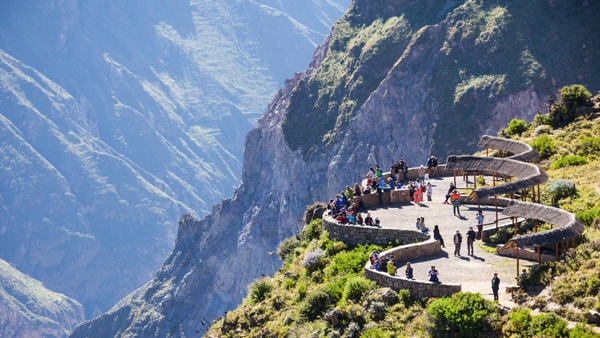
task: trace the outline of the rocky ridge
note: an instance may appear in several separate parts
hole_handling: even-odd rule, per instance
[[[589,24],[598,5],[588,2],[573,4],[567,1],[537,1],[506,5],[496,1],[390,1],[373,2],[356,0],[317,51],[308,69],[286,82],[246,140],[242,183],[231,198],[214,207],[211,214],[200,221],[185,216],[180,222],[175,248],[153,279],[106,314],[77,328],[72,337],[88,337],[106,335],[189,335],[203,330],[203,324],[230,309],[243,297],[248,283],[262,274],[272,274],[280,264],[272,253],[281,240],[292,235],[307,204],[328,198],[343,186],[359,180],[369,166],[377,163],[385,165],[402,156],[412,165],[422,163],[430,153],[444,159],[451,149],[459,153],[474,151],[478,137],[505,126],[513,118],[531,118],[548,97],[544,84],[584,82],[596,92],[592,79],[600,72],[597,60],[600,50],[591,44],[596,28]],[[357,54],[365,56],[347,65],[346,74],[359,74],[363,65],[387,67],[376,71],[383,76],[373,89],[343,74],[333,90],[321,91],[333,56],[340,53],[344,59]],[[400,20],[408,33],[400,37],[362,43],[361,35],[378,21]],[[290,110],[290,101],[305,107],[325,95],[337,100],[327,112],[335,117],[323,126],[313,124],[326,119],[321,115],[311,116],[312,110]],[[289,137],[283,127],[286,121],[301,118],[294,135],[315,135],[311,127],[318,127],[324,138],[299,140]],[[565,41],[574,47],[550,51],[555,32],[568,31],[574,26],[581,33]],[[401,50],[392,63],[377,57],[377,48],[389,47],[380,44],[399,44]],[[547,22],[545,31],[536,28],[539,13],[560,19]],[[344,110],[350,100],[359,108]],[[561,61],[567,54],[570,66],[566,67]],[[366,89],[368,94],[352,95]]]

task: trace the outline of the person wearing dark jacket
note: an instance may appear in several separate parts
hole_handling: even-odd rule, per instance
[[[450,186],[448,190],[447,194],[443,203],[444,204],[448,204],[448,201],[451,197],[452,192],[455,190],[455,185],[452,183],[450,183]]]
[[[435,240],[439,240],[441,245],[441,246],[445,248],[444,241],[442,237],[441,236],[438,225],[435,225],[434,228],[433,232],[433,236]]]
[[[497,273],[494,273],[494,276],[491,281],[491,284],[494,296],[494,301],[498,301],[499,299],[498,294],[500,282],[500,280]]]
[[[456,256],[460,256],[460,250],[462,242],[462,237],[459,230],[456,230],[456,234],[455,234],[453,239],[455,247],[454,255]]]
[[[467,233],[467,245],[468,255],[473,256],[474,252],[474,243],[476,238],[476,234],[471,225],[469,228],[469,230]]]

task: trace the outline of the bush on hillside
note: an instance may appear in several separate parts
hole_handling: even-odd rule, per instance
[[[552,139],[547,135],[542,135],[533,140],[531,144],[531,146],[537,150],[542,158],[548,158],[554,153],[555,149],[554,143]]]
[[[348,301],[359,302],[362,297],[366,292],[377,288],[377,283],[373,281],[368,280],[363,277],[356,276],[348,279],[346,283],[342,294],[341,303],[345,303]]]
[[[302,266],[306,269],[308,274],[309,274],[318,269],[321,268],[322,263],[325,256],[325,252],[319,248],[306,252],[304,258],[302,262]]]
[[[562,319],[556,315],[552,313],[543,313],[533,317],[530,323],[528,333],[533,337],[544,337],[551,338],[568,337],[567,323]]]
[[[294,237],[290,237],[281,242],[277,249],[277,256],[283,261],[284,261],[289,258],[293,258],[295,255],[295,249],[299,247],[300,247],[301,243]]]
[[[311,321],[317,319],[322,316],[324,312],[330,308],[333,304],[332,303],[331,297],[324,288],[317,288],[308,294],[304,300],[301,303],[298,308],[300,319],[304,321]]]
[[[505,133],[508,135],[520,135],[524,132],[529,128],[529,124],[524,120],[516,119],[512,119],[509,123],[507,128],[505,129]]]
[[[547,191],[552,198],[554,204],[557,204],[559,200],[574,196],[578,193],[575,185],[573,182],[562,179],[558,179],[560,180],[555,180],[550,182],[547,188]]]
[[[508,316],[508,321],[503,327],[502,331],[506,337],[528,337],[527,333],[531,322],[531,310],[529,309],[520,310],[511,312]]]
[[[595,333],[594,332],[590,326],[584,325],[580,323],[579,323],[570,331],[569,336],[569,338],[600,338],[600,335]]]
[[[468,293],[458,293],[449,298],[442,298],[434,300],[426,309],[426,326],[429,333],[434,337],[487,337],[493,330],[496,324],[494,321],[498,317],[495,308],[490,301],[486,300],[480,294]]]
[[[588,161],[585,157],[574,155],[570,155],[572,156],[567,156],[560,159],[554,162],[550,167],[553,170],[568,166],[575,166],[584,165],[588,163]]]
[[[304,233],[308,240],[318,239],[320,236],[322,232],[321,227],[322,229],[322,219],[318,219],[309,223],[304,229]]]
[[[274,287],[272,280],[270,278],[264,277],[254,282],[250,285],[249,290],[248,296],[250,304],[255,304],[259,303],[267,298],[272,291]]]
[[[600,207],[597,207],[590,209],[577,213],[576,215],[586,226],[590,226],[593,222],[595,219],[600,217]]]
[[[590,92],[582,85],[573,85],[564,87],[560,90],[561,94],[560,99],[566,104],[570,107],[583,106],[589,104],[592,96]]]
[[[536,127],[534,131],[535,135],[542,135],[547,134],[549,135],[553,133],[553,128],[549,125],[541,125],[537,127]]]
[[[600,137],[589,136],[585,136],[577,143],[576,148],[576,153],[582,156],[598,156],[600,153]]]
[[[553,126],[554,122],[554,118],[551,115],[547,114],[538,114],[534,116],[533,125],[537,127],[545,125],[552,126]]]

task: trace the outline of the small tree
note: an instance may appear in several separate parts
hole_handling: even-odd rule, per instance
[[[529,124],[524,120],[516,119],[512,119],[509,123],[508,128],[505,129],[505,133],[509,135],[520,135],[524,132],[529,128]]]

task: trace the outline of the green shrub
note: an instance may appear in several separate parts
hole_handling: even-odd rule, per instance
[[[561,100],[566,103],[569,107],[573,107],[587,105],[590,101],[592,95],[584,86],[580,85],[572,85],[570,86],[565,86],[560,90],[561,94]]]
[[[573,182],[562,179],[556,180],[550,182],[547,188],[547,191],[552,198],[555,205],[559,200],[575,196],[577,193],[577,188]]]
[[[580,323],[579,323],[570,331],[569,336],[569,338],[600,338],[600,335],[595,333],[594,332],[590,326],[587,326]]]
[[[477,182],[478,186],[482,187],[486,185],[486,181],[484,176],[482,175],[480,175],[477,180]]]
[[[542,135],[535,138],[531,144],[531,146],[534,148],[539,152],[541,157],[544,158],[548,158],[554,153],[555,149],[554,143],[552,139],[547,135]]]
[[[348,279],[357,276],[352,274],[350,275],[345,275],[338,278],[326,284],[325,288],[330,296],[331,296],[334,303],[338,303],[342,297],[345,286]]]
[[[554,162],[550,167],[550,169],[555,170],[563,167],[570,166],[575,166],[584,165],[588,163],[588,161],[585,157],[574,155],[570,155],[572,156],[567,156],[560,159]]]
[[[307,287],[305,283],[303,282],[299,282],[297,288],[298,300],[302,300],[306,297],[307,291]]]
[[[328,293],[324,288],[317,288],[307,295],[298,308],[299,316],[302,321],[310,321],[314,320],[318,318],[327,310],[332,306],[332,302],[331,297]]]
[[[325,252],[319,248],[306,252],[304,257],[302,261],[302,265],[306,270],[306,271],[309,276],[313,272],[322,268],[325,256]]]
[[[588,136],[584,136],[577,144],[576,149],[576,153],[582,156],[589,156],[593,155],[598,156],[600,153],[600,137]]]
[[[491,242],[497,244],[504,244],[506,243],[513,237],[514,233],[514,229],[509,227],[499,228],[490,238]]]
[[[509,123],[507,128],[505,129],[505,133],[509,135],[520,135],[524,132],[529,128],[529,124],[524,120],[516,119],[512,119]]]
[[[321,234],[322,219],[318,219],[313,221],[308,225],[306,226],[304,230],[305,234],[308,239],[309,240],[318,239]]]
[[[426,310],[426,326],[429,333],[434,337],[487,337],[493,329],[493,324],[489,319],[498,317],[495,315],[496,311],[493,305],[479,294],[471,293],[466,293],[458,293],[449,298],[445,298],[437,299],[430,303]]]
[[[293,258],[295,255],[295,249],[299,247],[300,247],[301,243],[294,237],[289,237],[291,238],[287,238],[281,242],[277,249],[277,256],[283,261],[284,261],[289,258]]]
[[[248,296],[250,304],[255,304],[260,302],[267,298],[269,294],[270,294],[274,287],[272,280],[270,278],[264,277],[254,282],[250,285],[249,290]]]
[[[346,283],[342,294],[341,303],[345,303],[348,301],[359,302],[362,297],[366,292],[377,288],[377,283],[359,276],[354,276],[356,277],[349,278]]]
[[[590,209],[577,213],[576,216],[588,226],[590,226],[596,218],[600,217],[600,207],[596,207],[591,209]]]
[[[553,132],[553,128],[549,125],[542,125],[537,127],[536,127],[534,131],[536,136],[537,135],[548,134],[552,134]]]
[[[412,305],[413,298],[409,290],[405,289],[402,289],[398,291],[398,296],[399,302],[403,304],[406,307],[410,307],[408,306]]]
[[[543,313],[533,317],[530,323],[529,328],[529,335],[536,337],[555,338],[564,337],[568,337],[568,331],[567,326],[565,321],[556,315],[552,313]]]
[[[554,120],[552,116],[548,114],[538,114],[534,116],[534,119],[533,124],[536,126],[548,125],[551,126],[554,124]]]
[[[508,322],[504,325],[502,330],[505,336],[512,337],[529,337],[527,333],[528,333],[529,326],[532,319],[531,316],[531,309],[523,309],[523,310],[511,312],[508,317]]]
[[[381,252],[385,249],[378,246],[372,245],[359,245],[359,246],[350,251],[344,251],[337,254],[332,258],[332,262],[325,270],[325,275],[326,279],[331,279],[341,274],[349,274],[354,273],[354,274],[362,272],[367,261],[370,253],[374,250]]]
[[[360,338],[388,338],[393,337],[391,334],[384,331],[380,328],[376,327],[372,327],[374,328],[369,328],[364,331]]]

